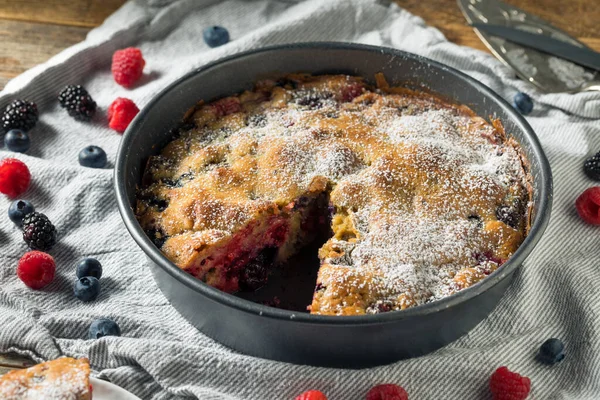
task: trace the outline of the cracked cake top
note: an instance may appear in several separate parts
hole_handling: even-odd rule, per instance
[[[507,138],[499,121],[487,122],[464,106],[452,104],[434,95],[402,88],[390,88],[381,74],[377,76],[377,88],[366,85],[361,78],[342,75],[313,76],[297,73],[278,80],[259,81],[255,89],[208,104],[201,103],[189,113],[186,124],[160,154],[149,160],[142,189],[138,193],[137,218],[171,260],[183,267],[192,253],[236,232],[261,216],[276,213],[300,197],[310,193],[327,192],[333,212],[331,224],[333,235],[320,250],[321,266],[311,312],[322,314],[362,314],[400,309],[445,297],[484,278],[510,257],[527,235],[530,197],[529,174],[517,142]]]

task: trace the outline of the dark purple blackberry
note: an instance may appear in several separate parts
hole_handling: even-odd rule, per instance
[[[148,236],[153,243],[160,249],[166,241],[169,238],[159,229],[151,229],[146,231],[147,236]]]
[[[5,109],[2,119],[2,126],[5,132],[7,132],[13,129],[18,129],[26,132],[32,129],[38,121],[38,111],[35,103],[24,100],[13,100]]]
[[[253,291],[258,289],[266,284],[268,276],[274,260],[277,253],[277,249],[272,247],[262,249],[257,258],[247,264],[241,272],[239,281],[241,289],[247,291]]]
[[[79,85],[67,85],[60,93],[58,97],[61,106],[67,110],[69,115],[77,120],[84,121],[89,121],[95,113],[96,109],[96,103],[89,94],[86,89]]]
[[[600,151],[593,156],[587,159],[584,163],[584,171],[587,176],[593,180],[600,181]]]
[[[308,93],[298,98],[297,97],[296,103],[299,105],[308,107],[310,109],[316,109],[321,108],[323,104],[321,98],[315,94],[311,93]]]
[[[517,207],[505,206],[501,206],[496,209],[496,216],[499,221],[503,222],[511,227],[516,229],[519,224],[519,215]]]
[[[393,309],[394,304],[390,301],[384,300],[386,301],[381,301],[377,302],[377,312],[380,313],[392,311]]]
[[[54,226],[44,213],[33,212],[26,215],[23,219],[23,238],[29,247],[34,250],[47,251],[51,249],[56,242],[56,230]]]
[[[247,117],[246,124],[247,125],[253,127],[262,127],[266,126],[267,122],[266,116],[263,114],[254,114]]]

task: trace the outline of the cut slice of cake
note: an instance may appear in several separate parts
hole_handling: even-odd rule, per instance
[[[90,369],[89,361],[85,358],[77,359],[65,357],[35,365],[27,369],[11,371],[0,377],[0,399],[9,400],[92,400],[92,390],[89,379]]]

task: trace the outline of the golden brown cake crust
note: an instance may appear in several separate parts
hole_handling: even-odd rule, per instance
[[[368,87],[360,78],[340,75],[311,76],[297,73],[280,80],[259,81],[254,90],[198,106],[189,116],[190,125],[148,163],[143,188],[139,191],[136,213],[142,226],[175,264],[210,284],[232,292],[238,289],[236,278],[219,272],[222,262],[216,263],[211,255],[232,252],[239,241],[244,248],[254,239],[279,237],[266,245],[283,247],[298,227],[291,222],[298,199],[326,192],[330,200],[332,237],[320,250],[321,267],[310,312],[318,314],[345,315],[384,312],[437,300],[480,281],[496,269],[514,253],[528,232],[529,180],[517,143],[505,135],[499,120],[490,124],[464,106],[450,104],[433,95],[402,88],[390,88],[381,74],[376,77],[378,88]],[[282,227],[274,234],[268,227],[277,223]]]
[[[78,359],[65,357],[42,363],[26,369],[11,371],[0,377],[0,399],[11,400],[92,400],[89,378],[90,370],[89,362],[86,358]]]

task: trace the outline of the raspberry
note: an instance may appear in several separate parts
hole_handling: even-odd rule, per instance
[[[312,390],[305,392],[296,397],[295,400],[327,400],[327,397],[321,392],[317,390]]]
[[[579,215],[587,224],[600,225],[600,187],[596,186],[597,187],[592,187],[586,190],[576,199],[575,205]]]
[[[61,106],[66,109],[69,115],[77,120],[84,121],[89,121],[95,113],[97,105],[85,88],[80,85],[68,85],[60,92],[58,98]]]
[[[358,82],[354,82],[342,87],[341,92],[342,101],[347,102],[351,101],[355,98],[359,96],[363,93],[363,85]]]
[[[132,100],[125,98],[118,98],[113,101],[108,110],[109,127],[121,133],[123,133],[140,110]]]
[[[142,75],[145,62],[140,49],[131,47],[125,49],[119,50],[114,53],[112,59],[112,65],[111,69],[114,78],[117,83],[127,88],[131,87]]]
[[[26,215],[22,220],[23,226],[23,239],[31,249],[45,251],[50,250],[56,242],[56,229],[45,214],[33,212]]]
[[[241,111],[241,107],[239,98],[235,97],[228,97],[219,100],[212,103],[212,106],[215,111],[215,114],[219,117],[227,115]]]
[[[38,121],[38,111],[35,103],[24,100],[13,100],[6,108],[2,117],[2,126],[6,133],[7,132],[12,129],[18,129],[26,132],[32,129]]]
[[[490,389],[493,396],[493,400],[522,400],[526,399],[530,391],[531,382],[528,377],[524,377],[517,373],[509,371],[506,366],[502,366],[493,373],[490,380]]]
[[[39,251],[30,251],[22,256],[18,263],[17,270],[17,275],[24,284],[29,287],[37,290],[42,288],[53,281],[55,273],[55,261],[49,254]]]
[[[393,384],[382,384],[374,387],[368,392],[366,396],[366,400],[408,400],[408,395],[406,391],[401,387],[397,385]]]
[[[0,162],[0,192],[5,194],[12,198],[15,198],[27,190],[31,179],[31,175],[28,168],[24,163],[17,159],[11,158],[6,158]]]

